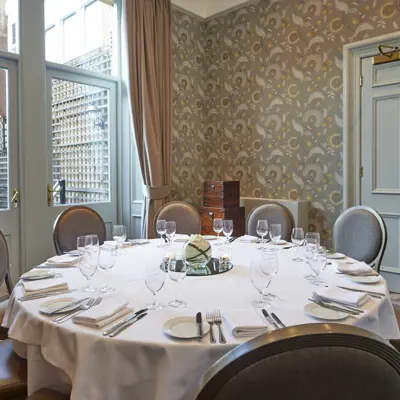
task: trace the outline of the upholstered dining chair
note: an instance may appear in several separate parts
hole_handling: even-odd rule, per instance
[[[99,238],[99,243],[102,244],[106,239],[106,226],[101,216],[97,212],[90,208],[85,206],[73,206],[63,211],[57,218],[54,224],[53,231],[53,239],[56,251],[58,255],[76,249],[76,241],[77,237],[92,234],[97,234]]]
[[[371,208],[366,206],[356,206],[346,210],[339,216],[334,225],[333,232],[333,238],[335,251],[346,254],[348,256],[360,261],[364,261],[379,272],[382,260],[385,252],[387,241],[387,230],[383,219],[378,212]]]
[[[249,235],[257,236],[256,228],[258,220],[267,220],[269,225],[274,224],[280,224],[282,231],[282,239],[289,241],[291,236],[292,229],[294,228],[295,224],[293,216],[289,210],[284,206],[276,202],[272,202],[267,204],[254,208],[249,214],[247,218],[247,230]]]
[[[196,209],[191,205],[185,202],[179,201],[174,201],[169,203],[168,203],[161,207],[156,214],[154,220],[154,228],[156,233],[156,224],[157,220],[176,221],[176,233],[181,234],[199,234],[201,231],[201,219],[200,215]]]
[[[53,390],[49,389],[40,389],[40,390],[34,393],[26,399],[29,400],[69,400],[71,396],[64,394],[62,394]]]
[[[191,399],[200,400],[257,400],[266,398],[281,399],[338,400],[336,399],[357,400],[398,399],[400,394],[400,354],[390,344],[380,337],[368,331],[352,326],[341,324],[306,324],[273,331],[242,344],[225,355],[210,368],[201,379]]]
[[[5,313],[8,306],[8,298],[11,293],[13,288],[11,279],[10,268],[9,254],[7,242],[3,233],[0,230],[0,286],[2,286],[5,282],[8,294],[0,299],[0,339],[6,339],[8,330],[2,327],[1,326]]]

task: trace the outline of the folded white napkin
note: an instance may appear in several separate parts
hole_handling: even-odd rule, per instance
[[[377,275],[379,274],[375,271],[368,265],[364,262],[358,262],[353,264],[343,263],[340,262],[335,264],[339,272],[346,274],[357,275],[365,276],[366,275]]]
[[[239,237],[236,241],[244,243],[254,243],[258,241],[259,239],[258,237],[249,235],[245,235],[240,237]]]
[[[176,234],[175,237],[175,242],[181,242],[189,240],[189,235],[183,234]]]
[[[58,291],[68,291],[68,283],[64,279],[60,278],[54,278],[56,279],[51,279],[32,281],[23,281],[22,284],[26,295],[31,294],[38,294],[51,292]]]
[[[106,299],[98,306],[92,308],[80,314],[73,318],[73,322],[79,324],[96,328],[100,328],[128,313],[133,309],[128,307],[128,302],[123,300],[113,299]]]
[[[80,256],[65,254],[61,255],[60,255],[49,258],[46,262],[46,264],[51,264],[53,265],[69,267],[77,265],[78,261],[80,260]]]
[[[224,319],[227,326],[231,331],[232,335],[235,337],[254,337],[262,334],[268,332],[269,328],[268,327],[253,310],[246,311],[240,310],[233,310],[228,312],[224,313]]]
[[[362,305],[367,301],[368,301],[369,297],[366,293],[354,292],[335,287],[331,287],[324,290],[319,291],[316,293],[324,299],[334,301],[339,303],[346,304],[358,307]]]
[[[109,246],[115,247],[119,244],[115,241],[111,240],[109,241],[104,241],[104,245]],[[133,244],[129,241],[127,241],[122,243],[121,247],[131,247],[132,245]]]

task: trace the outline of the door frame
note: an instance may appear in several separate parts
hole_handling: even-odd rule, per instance
[[[360,82],[361,76],[361,63],[363,58],[371,57],[379,54],[377,48],[378,44],[384,44],[396,46],[400,46],[400,32],[395,32],[383,35],[368,39],[347,44],[343,48],[343,207],[345,210],[361,203],[361,188],[360,179],[361,157],[361,88]]]

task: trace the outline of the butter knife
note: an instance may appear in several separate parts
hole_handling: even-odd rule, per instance
[[[120,327],[126,323],[127,323],[139,316],[141,314],[149,310],[146,308],[144,308],[130,315],[123,320],[116,324],[115,324],[105,331],[103,332],[103,336],[107,336]]]
[[[110,334],[109,337],[111,338],[116,336],[128,327],[132,325],[134,323],[145,317],[147,314],[148,313],[143,313],[121,326]]]
[[[197,337],[200,338],[204,337],[203,336],[202,320],[202,316],[201,312],[198,312],[196,315],[196,321],[198,328],[198,333]]]
[[[285,328],[286,326],[287,325],[283,324],[281,320],[277,317],[275,313],[273,313],[269,314],[271,315],[271,319],[272,317],[280,326],[281,324],[281,327]]]
[[[272,318],[271,317],[265,309],[262,309],[262,312],[267,321],[276,329],[280,329],[280,328],[274,319]]]

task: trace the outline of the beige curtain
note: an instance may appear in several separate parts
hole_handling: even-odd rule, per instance
[[[144,186],[144,200],[142,224],[142,237],[154,238],[155,234],[153,221],[156,211],[166,202],[170,192],[171,174],[172,93],[171,16],[171,0],[125,0],[124,16],[125,34],[129,66],[129,91],[134,131]]]

